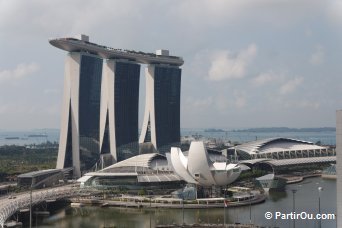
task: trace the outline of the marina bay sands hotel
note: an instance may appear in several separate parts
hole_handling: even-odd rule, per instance
[[[100,162],[111,164],[139,154],[139,143],[149,145],[153,152],[165,153],[173,146],[179,145],[180,139],[180,103],[181,71],[180,67],[184,62],[182,58],[174,56],[170,56],[168,50],[159,50],[155,53],[146,53],[138,51],[115,49],[89,42],[89,36],[82,35],[77,38],[62,38],[49,40],[50,44],[68,52],[65,63],[64,88],[59,149],[57,163],[57,168],[74,167],[74,176],[79,177],[84,172],[89,170]],[[139,138],[138,114],[140,69],[141,64],[146,64],[145,74],[146,78],[146,93],[145,114],[141,133]]]

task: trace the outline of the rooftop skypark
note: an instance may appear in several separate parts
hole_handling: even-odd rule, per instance
[[[152,53],[147,53],[139,51],[117,49],[89,42],[89,37],[81,34],[80,39],[74,38],[63,38],[49,39],[49,43],[54,46],[63,50],[70,52],[85,52],[99,56],[105,59],[124,59],[134,61],[138,63],[147,64],[166,64],[174,66],[179,66],[183,65],[184,61],[181,57],[174,56],[170,56],[168,50],[157,50],[156,54]]]

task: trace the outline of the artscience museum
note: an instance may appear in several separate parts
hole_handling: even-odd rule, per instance
[[[171,148],[171,164],[175,173],[182,177],[186,182],[196,184],[204,187],[215,186],[225,186],[235,181],[239,176],[241,172],[241,169],[238,164],[230,163],[226,161],[224,162],[215,162],[210,159],[206,149],[203,142],[199,141],[200,142],[192,142],[187,156],[185,156],[181,149],[175,147]]]

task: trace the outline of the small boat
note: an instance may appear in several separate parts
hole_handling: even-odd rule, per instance
[[[12,221],[8,221],[10,222],[5,223],[5,227],[9,228],[12,227],[22,227],[23,223],[22,225],[22,222]]]
[[[48,211],[34,211],[33,214],[39,216],[49,216],[50,214],[50,212]]]
[[[109,207],[109,203],[104,203],[99,206],[101,207]]]
[[[29,135],[27,136],[29,137],[49,137],[45,134],[31,134]]]
[[[5,137],[6,140],[17,140],[21,138],[18,137]]]

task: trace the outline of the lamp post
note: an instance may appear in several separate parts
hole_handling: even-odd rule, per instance
[[[225,228],[226,222],[226,214],[225,210],[226,206],[226,187],[224,190],[224,205],[223,203],[224,211],[224,221],[223,222]]]
[[[292,191],[293,195],[293,214],[295,211],[295,193],[298,191],[295,189],[290,190]],[[293,228],[295,228],[295,219],[293,219]]]
[[[320,205],[320,197],[322,190],[323,192],[323,187],[318,187],[318,191],[319,195],[318,200],[318,213],[321,214]],[[319,226],[317,227],[321,228],[321,217],[319,220]]]
[[[251,204],[252,196],[253,196],[251,192],[249,192],[249,210],[250,224],[252,224],[251,217]]]
[[[182,199],[182,225],[184,225],[184,194],[183,192]]]
[[[225,200],[227,199],[224,198],[224,206],[223,204],[224,210],[224,219],[223,224],[224,222],[224,228],[226,224],[226,212],[225,214],[226,201]]]
[[[31,183],[30,190],[30,218],[29,223],[30,221],[29,227],[32,228],[32,185]]]
[[[151,210],[151,204],[152,196],[149,197],[150,203],[150,211],[149,216],[150,214],[149,218],[150,216],[149,220],[150,218],[150,228],[152,227],[151,224],[151,216],[152,210],[151,212],[152,208]]]

